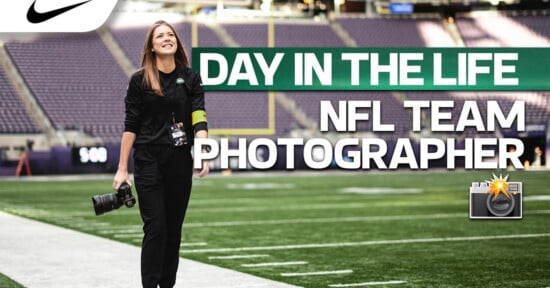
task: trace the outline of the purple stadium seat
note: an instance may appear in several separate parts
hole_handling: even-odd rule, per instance
[[[386,19],[378,18],[374,19],[358,18],[339,18],[337,20],[356,42],[358,46],[363,47],[452,47],[454,44],[448,33],[445,30],[441,22],[437,20],[411,19]]]
[[[31,119],[13,88],[9,82],[3,70],[0,69],[0,133],[14,133],[18,134],[23,133],[39,133],[40,131]]]
[[[327,24],[312,24],[308,25],[292,24],[283,24],[277,23],[275,26],[275,46],[278,47],[344,47],[344,44]]]
[[[28,42],[14,42],[6,43],[7,50],[11,56],[33,94],[52,122],[56,129],[80,129],[93,135],[101,137],[106,141],[120,141],[123,119],[123,100],[128,79],[96,33],[85,34],[63,34],[41,38]],[[119,128],[115,133],[111,133],[104,129],[92,129],[88,127],[104,127],[117,124]]]
[[[542,31],[548,31],[550,25],[542,23],[541,18],[518,18],[519,21],[511,17],[500,15],[494,15],[490,16],[484,16],[473,18],[458,18],[456,22],[466,45],[470,47],[548,47],[550,44],[550,40],[546,34]],[[528,24],[532,24],[533,27],[537,27],[534,32]],[[539,19],[537,20],[527,20],[529,19]],[[549,20],[546,16],[544,19]]]

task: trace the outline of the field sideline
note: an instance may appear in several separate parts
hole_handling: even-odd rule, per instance
[[[259,173],[195,179],[194,189],[185,223],[181,253],[183,257],[303,287],[550,287],[550,188],[548,184],[549,171],[502,172],[510,181],[523,182],[523,220],[472,220],[468,219],[470,183],[492,179],[492,171],[470,172],[361,173],[277,173],[275,177]],[[38,178],[32,181],[1,181],[0,210],[139,246],[141,237],[141,224],[137,208],[123,208],[98,217],[94,215],[90,196],[110,192],[111,179],[87,180],[68,179],[54,181]]]

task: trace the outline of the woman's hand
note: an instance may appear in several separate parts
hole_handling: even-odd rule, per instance
[[[201,178],[205,177],[209,172],[209,161],[203,159],[201,169],[198,175]]]
[[[127,170],[123,170],[119,169],[116,173],[114,178],[113,187],[114,190],[118,190],[120,186],[124,183],[128,183],[131,187],[132,185],[130,181],[129,176],[129,175]]]
[[[198,175],[201,178],[205,177],[209,172],[209,161],[205,160],[203,160],[201,164],[201,169]],[[195,137],[196,139],[200,138],[204,139],[208,138],[208,132],[205,130],[200,130],[196,132]],[[202,151],[205,152],[207,151]]]

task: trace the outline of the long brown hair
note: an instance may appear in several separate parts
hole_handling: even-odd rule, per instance
[[[177,49],[174,57],[176,62],[186,67],[190,66],[187,56],[181,41],[173,26],[163,20],[159,20],[152,25],[147,33],[142,54],[141,68],[144,72],[143,83],[146,87],[150,87],[157,95],[161,96],[163,95],[160,87],[159,73],[156,61],[156,57],[153,51],[153,34],[156,28],[163,25],[169,27],[175,35],[177,44]]]

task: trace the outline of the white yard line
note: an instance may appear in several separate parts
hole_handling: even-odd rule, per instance
[[[377,216],[353,217],[314,218],[281,219],[269,220],[235,221],[205,222],[184,223],[183,227],[187,229],[192,228],[212,227],[235,226],[264,225],[294,224],[323,223],[354,222],[394,221],[409,220],[424,220],[468,217],[468,212],[464,213],[445,213],[435,214],[413,215],[399,215]],[[113,234],[138,233],[142,231],[141,225],[136,227],[127,229],[107,229],[97,230],[97,233],[104,234]],[[530,210],[523,213],[527,215],[532,214],[550,214],[550,210]]]
[[[209,244],[206,242],[182,242],[180,245],[180,247],[184,247],[199,246],[206,246]]]
[[[101,227],[110,226],[110,224],[109,223],[99,222],[95,222],[90,221],[86,222],[78,222],[74,223],[66,222],[65,224],[69,226],[78,228],[83,227]]]
[[[339,192],[343,193],[366,194],[405,194],[409,193],[416,194],[423,193],[423,189],[417,188],[400,188],[378,187],[347,187],[345,188],[339,189]]]
[[[252,254],[248,255],[237,255],[217,256],[209,256],[208,259],[211,260],[217,259],[220,260],[224,260],[243,259],[258,258],[271,257],[270,255],[266,254]]]
[[[78,222],[82,222],[87,221],[83,219],[85,218],[77,217],[64,217],[60,218],[56,217],[53,220],[54,222],[64,224],[68,224]],[[25,214],[17,214],[20,215],[27,215]]]
[[[317,271],[313,272],[293,273],[281,273],[280,275],[284,277],[290,277],[309,276],[327,275],[340,274],[346,274],[353,273],[353,270],[336,270],[332,271]]]
[[[294,189],[295,185],[291,183],[229,183],[224,186],[228,189],[249,190],[255,190],[280,189]]]
[[[132,229],[134,228],[126,229],[111,229],[106,230],[104,229],[95,231],[98,233],[103,234],[109,234],[118,233],[122,234],[129,233],[134,233],[143,232],[142,227],[138,228]]]
[[[542,233],[538,234],[519,234],[497,235],[478,236],[456,237],[425,238],[411,239],[384,240],[353,242],[322,243],[287,245],[266,246],[248,247],[224,248],[198,249],[179,250],[180,252],[187,253],[208,253],[248,251],[261,251],[284,250],[298,249],[319,248],[329,248],[350,247],[376,245],[399,244],[430,243],[441,242],[479,241],[480,240],[509,239],[540,238],[550,237],[550,233]]]
[[[290,261],[288,262],[271,262],[259,263],[241,264],[242,267],[262,267],[281,266],[302,265],[305,265],[309,263],[305,261]]]
[[[524,211],[523,214],[528,214],[526,215],[533,214],[550,214],[550,210],[531,210],[527,211]]]
[[[393,281],[389,281],[369,282],[358,283],[340,284],[331,284],[327,286],[332,287],[339,287],[337,288],[344,287],[360,287],[369,286],[384,285],[403,284],[407,283],[407,281],[395,280],[391,280]]]
[[[182,243],[181,242],[180,247],[186,247],[203,246],[208,246],[208,243],[204,242],[191,242],[189,243]],[[132,242],[141,243],[143,240],[143,238],[140,238],[136,239],[132,239]],[[142,235],[143,237],[143,234]]]
[[[469,200],[454,200],[452,201],[409,201],[386,203],[372,203],[366,201],[362,203],[352,203],[330,204],[313,204],[278,206],[266,206],[244,207],[229,207],[207,208],[191,208],[192,213],[199,213],[203,212],[207,213],[224,212],[241,212],[264,211],[277,211],[281,210],[285,211],[294,210],[313,210],[336,209],[354,209],[374,207],[422,207],[439,206],[462,205],[467,204]],[[123,210],[118,212],[123,213]]]
[[[531,195],[523,197],[523,201],[531,202],[532,201],[550,201],[550,195]]]
[[[184,224],[184,228],[218,227],[223,226],[238,226],[261,225],[295,224],[306,223],[323,223],[346,222],[362,222],[383,221],[406,220],[436,219],[449,218],[468,218],[468,213],[450,213],[446,214],[438,214],[416,215],[404,215],[382,216],[349,217],[319,218],[284,219],[272,220],[237,221],[212,222],[196,223],[190,223]]]
[[[142,238],[143,236],[143,232],[139,233],[137,233],[117,234],[111,235],[115,238],[123,238],[121,239],[130,238]]]

